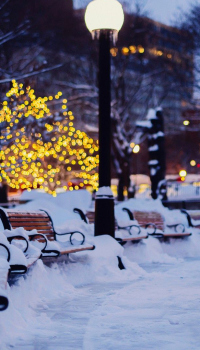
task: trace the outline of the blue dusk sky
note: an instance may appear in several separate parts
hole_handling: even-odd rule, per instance
[[[148,17],[168,25],[173,23],[177,20],[180,15],[181,9],[185,12],[189,11],[191,4],[195,2],[200,4],[200,0],[140,0],[142,10],[147,12]],[[87,0],[74,0],[74,6],[77,7],[84,7],[91,1]],[[125,3],[127,8],[129,7],[130,9],[134,10],[134,8],[135,0],[119,0],[122,4]]]

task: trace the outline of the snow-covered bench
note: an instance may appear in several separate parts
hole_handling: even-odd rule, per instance
[[[27,269],[31,264],[25,256],[23,252],[13,244],[10,244],[5,235],[1,232],[0,235],[0,311],[4,310],[8,307],[7,286],[8,277],[14,275],[18,274],[17,275],[26,273]],[[33,258],[32,261],[33,263]]]
[[[26,273],[28,268],[31,267],[34,262],[38,260],[38,259],[41,255],[41,253],[39,249],[30,247],[24,248],[24,244],[22,246],[21,241],[23,237],[19,236],[19,235],[11,237],[11,243],[13,239],[16,239],[16,245],[15,243],[11,244],[9,241],[9,237],[6,237],[5,232],[6,231],[4,231],[0,233],[0,245],[1,251],[3,247],[4,248],[3,253],[4,258],[8,261],[10,267],[9,268],[9,276],[11,275],[20,274],[24,274]],[[23,251],[27,249],[28,253],[29,254],[27,254]],[[30,249],[32,253],[30,255]],[[23,242],[24,243],[24,239]]]
[[[85,241],[85,237],[83,233],[75,230],[73,231],[62,233],[57,233],[54,228],[51,218],[47,212],[43,210],[33,211],[23,211],[12,209],[4,209],[0,208],[0,217],[2,221],[4,229],[5,229],[9,240],[12,240],[15,235],[15,231],[12,235],[12,231],[17,229],[22,228],[28,232],[29,239],[34,245],[40,249],[42,259],[57,257],[61,255],[78,252],[86,250],[93,250],[95,247],[91,243],[87,244]],[[64,242],[62,238],[61,238],[62,242],[58,241],[58,238],[62,236],[62,237],[66,238]],[[8,235],[8,229],[11,232]]]
[[[123,244],[129,241],[131,241],[134,243],[136,243],[144,239],[148,238],[148,234],[142,229],[141,228],[135,220],[126,220],[126,222],[123,222],[119,223],[115,218],[115,238],[119,243]],[[95,218],[95,211],[93,210],[89,210],[84,213],[81,209],[77,208],[74,208],[74,212],[79,214],[81,218],[85,223],[94,224]]]
[[[160,239],[165,240],[169,239],[170,238],[183,238],[191,236],[192,233],[188,232],[185,232],[185,228],[184,224],[180,223],[175,224],[171,225],[165,225],[165,220],[163,216],[159,213],[155,211],[136,211],[138,210],[131,211],[131,210],[127,208],[123,208],[124,212],[125,210],[129,216],[130,219],[134,219],[138,221],[139,225],[147,230],[148,234]],[[166,229],[167,227],[167,231],[166,233]]]
[[[9,255],[7,249],[1,243],[0,246],[0,311],[3,311],[7,309],[9,303],[7,293],[7,283],[9,268],[9,264],[7,260]],[[7,259],[4,258],[4,255],[2,258],[2,249],[4,250],[5,248],[5,254],[7,255]]]

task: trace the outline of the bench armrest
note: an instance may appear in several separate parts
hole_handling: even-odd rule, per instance
[[[152,223],[149,223],[145,225],[145,229],[147,230],[147,234],[150,235],[155,236],[159,238],[160,237],[161,239],[164,235],[164,234],[160,232],[156,232],[157,229],[156,224]],[[151,232],[148,230],[151,226],[152,229]]]
[[[9,263],[10,259],[10,251],[7,246],[2,243],[0,243],[0,247],[1,245],[4,249],[5,248],[6,251],[8,256],[7,255],[7,260]]]
[[[124,229],[128,231],[130,235],[132,235],[131,230],[133,228],[137,228],[138,232],[136,233],[139,235],[141,231],[141,227],[138,225],[132,224],[134,225],[121,226],[117,224],[117,228],[120,229]]]
[[[2,291],[0,289],[0,311],[2,311],[6,310],[9,304],[8,298],[7,295],[3,295]]]
[[[192,224],[192,220],[190,214],[186,211],[188,210],[182,209],[181,210],[181,214],[182,212],[185,216],[186,215],[188,223],[189,228],[190,227],[194,227],[193,222]]]
[[[48,242],[47,238],[44,234],[38,233],[31,233],[30,231],[29,236],[30,241],[33,241],[38,239],[35,237],[39,237],[43,239],[44,239],[44,247],[40,250],[42,251],[46,249]]]
[[[167,224],[166,226],[170,228],[174,228],[175,230],[175,232],[180,233],[186,232],[185,231],[185,225],[181,223],[177,224],[173,224],[169,225]]]
[[[9,242],[9,243],[13,243],[11,242],[15,239],[24,240],[26,243],[26,245],[23,251],[23,253],[26,253],[28,249],[29,245],[29,243],[27,239],[22,235],[21,235],[17,234],[19,235],[7,236],[6,237]]]
[[[86,215],[85,214],[82,210],[78,208],[74,208],[73,210],[75,214],[76,213],[79,214],[80,218],[86,223],[88,224],[88,220]]]
[[[78,231],[71,231],[73,232],[61,233],[57,233],[56,231],[56,235],[60,236],[69,235],[70,235],[70,239],[69,239],[71,244],[73,245],[72,238],[75,233],[77,233],[81,235],[82,236],[82,240],[80,244],[81,244],[82,246],[85,241],[85,236],[82,232]]]
[[[156,232],[156,224],[152,223],[149,223],[145,225],[145,229],[146,229],[148,234],[151,235],[155,234]],[[151,228],[151,232],[148,231],[149,228]]]
[[[134,216],[133,213],[129,208],[123,207],[122,210],[126,212],[127,212],[128,215],[130,220],[134,220]]]

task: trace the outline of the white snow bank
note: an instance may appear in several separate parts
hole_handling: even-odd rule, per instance
[[[83,189],[83,190],[66,191],[66,192],[58,194],[58,196],[54,198],[54,200],[53,202],[63,209],[68,209],[71,213],[75,207],[79,208],[85,212],[89,207],[90,207],[92,198],[90,192],[86,190]]]
[[[20,200],[34,201],[37,200],[36,205],[35,203],[34,208],[39,202],[40,200],[41,204],[42,205],[46,204],[45,205],[48,209],[48,204],[46,203],[51,203],[51,206],[58,206],[67,211],[72,212],[75,207],[77,207],[84,211],[84,212],[90,207],[92,198],[90,192],[84,189],[83,190],[65,191],[67,192],[59,193],[56,198],[54,197],[49,194],[48,194],[41,190],[37,190],[25,191],[21,194]],[[31,208],[33,207],[31,203],[24,204],[29,206],[26,208]],[[20,208],[23,208],[23,205],[20,205]]]
[[[131,261],[139,263],[158,263],[171,264],[177,262],[177,261],[176,257],[170,256],[164,251],[163,246],[159,241],[159,240],[153,237],[149,237],[149,238],[145,240],[141,243],[133,245],[134,244],[128,243],[126,245],[124,251],[124,255]]]
[[[75,297],[81,300],[82,296],[80,286],[84,285],[104,282],[134,280],[139,278],[145,275],[145,271],[135,263],[132,263],[125,258],[126,267],[129,266],[126,270],[119,270],[117,256],[123,257],[123,247],[118,244],[111,236],[99,236],[94,238],[95,250],[86,252],[71,254],[69,263],[53,263],[50,267],[43,265],[42,261],[38,260],[34,266],[30,269],[25,279],[23,277],[18,280],[16,284],[8,288],[8,295],[10,302],[9,308],[0,315],[0,333],[2,350],[8,346],[15,346],[16,339],[25,340],[34,336],[43,336],[44,329],[48,329],[46,336],[53,337],[55,330],[55,321],[46,315],[45,310],[48,310],[51,306],[57,300],[64,305],[70,303]]]
[[[26,190],[23,191],[19,198],[22,201],[28,201],[32,200],[37,199],[51,200],[51,198],[54,198],[51,195],[42,190],[36,189],[34,189],[30,191]]]
[[[43,311],[48,308],[47,301],[51,304],[51,300],[55,298],[64,298],[69,301],[73,295],[76,295],[76,291],[63,274],[62,268],[55,267],[49,268],[43,265],[42,261],[38,261],[28,273],[26,279],[20,278],[16,284],[8,288],[9,308],[0,314],[0,327],[1,349],[7,349],[7,346],[10,347],[14,346],[16,339],[26,339],[35,333],[39,336],[43,334],[42,328],[45,327],[50,328],[50,331],[46,333],[50,338],[54,332],[52,320],[43,313],[33,311],[36,306]]]
[[[40,259],[29,271],[25,278],[20,278],[15,284],[8,288],[9,308],[0,314],[0,336],[2,349],[13,348],[20,343],[36,346],[45,344],[46,348],[55,348],[61,335],[65,333],[75,348],[93,349],[130,348],[146,349],[150,347],[156,349],[165,342],[163,349],[182,349],[182,335],[186,345],[184,349],[188,349],[198,335],[199,272],[199,260],[200,230],[192,229],[193,235],[187,239],[181,240],[170,240],[170,244],[161,242],[155,238],[151,237],[137,244],[127,243],[123,248],[112,237],[105,235],[92,238],[96,248],[92,251],[70,254],[68,262],[54,262],[51,267],[45,266]],[[71,211],[75,203],[69,198],[78,192],[68,192],[69,200],[68,210],[64,207],[65,201],[65,193],[59,205],[59,196],[50,200],[36,199],[18,208],[38,210],[43,207],[48,210],[57,226],[63,228],[68,220],[75,220],[74,224],[78,229],[78,223],[85,224]],[[167,221],[181,219],[186,217],[178,211],[172,211],[163,207],[160,201],[146,200],[128,200],[116,206],[115,211],[121,221],[127,220],[127,213],[122,211],[123,206],[137,210],[150,211],[155,210],[162,213]],[[121,257],[126,270],[119,270],[117,256]],[[71,313],[68,319],[64,319],[63,309],[68,313],[69,308]],[[89,230],[90,225],[84,225],[88,236],[92,237]],[[62,350],[66,347],[66,337],[63,342]],[[89,205],[85,202],[82,209]],[[190,265],[186,264],[193,258]],[[197,344],[194,349],[199,349]],[[4,258],[3,264],[7,264]]]

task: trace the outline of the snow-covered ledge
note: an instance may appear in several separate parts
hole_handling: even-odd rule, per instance
[[[112,199],[114,198],[113,193],[110,187],[108,186],[102,186],[104,187],[100,187],[97,192],[96,195],[96,199],[102,199],[105,198],[103,199],[107,198],[106,199],[110,198]]]

